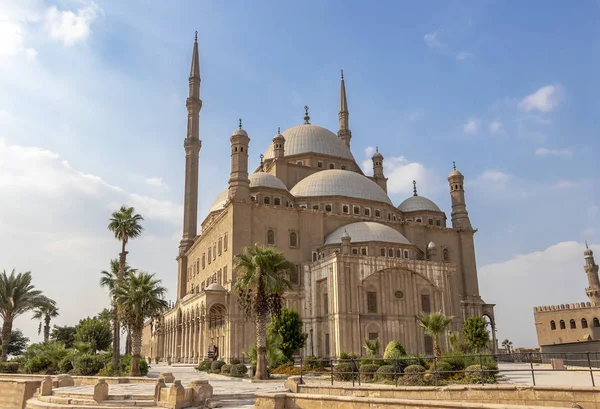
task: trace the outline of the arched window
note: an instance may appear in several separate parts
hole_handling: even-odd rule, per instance
[[[355,215],[359,215],[360,213],[360,208],[355,206],[353,209],[353,211]]]
[[[218,245],[218,254],[221,255],[222,253],[222,238],[219,238]]]
[[[325,207],[325,211],[327,212],[331,212],[332,210],[332,206],[330,205],[326,205]]]
[[[226,284],[227,282],[227,266],[224,266],[223,269],[223,284]]]
[[[377,217],[381,217],[381,211],[379,210],[375,210],[375,216]]]
[[[441,226],[441,222],[438,218],[436,221],[436,226]]]
[[[556,324],[554,320],[553,320],[550,322],[551,330],[556,330]]]
[[[396,250],[396,258],[402,258],[402,254],[401,250]]]
[[[352,250],[352,254],[357,255],[358,255],[358,250],[357,248],[353,248]]]
[[[574,319],[571,319],[570,322],[570,329],[576,329],[576,323]]]
[[[344,165],[342,165],[341,168],[342,170],[346,170],[346,166]]]
[[[593,327],[600,327],[600,321],[596,316],[593,320]]]
[[[343,213],[348,214],[349,212],[349,206],[345,205],[343,205],[343,209],[342,207]]]
[[[270,229],[269,229],[267,233],[267,244],[272,245],[274,245],[275,244],[274,231]]]
[[[292,232],[290,234],[290,247],[297,247],[298,243],[298,238],[297,233],[293,232]]]
[[[318,169],[319,168],[322,168],[323,166],[322,162],[320,160],[317,164]]]
[[[268,204],[266,205],[270,204],[270,198],[268,197],[264,197],[263,202],[264,200],[264,204]]]
[[[274,205],[279,206],[281,203],[281,199],[279,198],[275,198],[274,201]]]
[[[302,161],[298,161],[297,164],[301,166],[303,166],[303,162]]]
[[[394,255],[394,251],[393,249],[389,249],[388,252],[388,257],[392,257],[393,259]]]
[[[428,222],[429,225],[433,225],[434,223],[433,219],[431,217],[430,219],[429,217]]]
[[[444,248],[443,253],[443,260],[445,261],[449,261],[449,252],[447,248]]]
[[[396,215],[393,215],[392,217],[393,221],[396,221],[397,219]]]
[[[384,256],[385,258],[386,252],[385,248],[381,248],[380,253],[380,254],[383,258]]]
[[[407,259],[409,258],[409,254],[408,251],[405,250],[404,253],[404,258]]]
[[[361,254],[366,256],[367,255],[367,251],[366,248],[361,248]]]
[[[212,256],[212,250],[209,246],[208,253],[208,264],[212,263],[211,262]]]
[[[422,221],[422,219],[420,218],[418,218],[414,220],[418,223],[421,223]]]
[[[227,251],[228,247],[228,233],[225,233],[224,236],[224,251]]]
[[[588,328],[587,320],[584,318],[582,319],[581,320],[581,326],[583,329]]]
[[[216,258],[217,253],[216,250],[216,243],[214,243],[213,246],[213,260],[217,259]]]
[[[566,329],[565,321],[564,320],[560,320],[560,328],[561,330]]]
[[[370,216],[370,209],[366,208],[365,207],[364,212],[365,216]]]
[[[391,213],[388,213],[387,216],[388,216],[388,220],[391,220]]]
[[[335,167],[336,166],[332,163],[330,163],[329,167],[330,169],[334,169]]]
[[[205,262],[206,256],[205,258],[206,254],[204,252],[202,255],[202,269],[206,268],[205,267]]]

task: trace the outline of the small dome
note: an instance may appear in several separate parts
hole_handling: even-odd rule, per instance
[[[463,176],[461,172],[455,169],[452,171],[451,171],[448,177],[450,178],[456,176],[461,176],[461,177]]]
[[[348,233],[346,229],[345,228],[344,233],[341,237],[341,240],[351,240],[351,236]]]
[[[373,154],[372,159],[384,159],[383,155],[378,151],[378,148],[376,148],[376,152]]]
[[[337,135],[323,127],[311,124],[302,124],[286,130],[282,133],[285,138],[285,155],[288,156],[306,153],[314,153],[321,154],[353,160],[355,160],[349,148]],[[274,150],[272,144],[264,153],[264,159],[270,159],[274,157]]]
[[[279,133],[273,138],[273,142],[285,142],[285,137],[280,133]]]
[[[247,132],[243,129],[241,128],[237,128],[232,134],[232,136],[248,136]]]
[[[381,242],[403,244],[409,245],[411,243],[398,231],[386,225],[374,222],[357,222],[340,227],[326,237],[324,245],[335,244],[341,243],[341,237],[346,234],[351,236],[354,243],[361,242]]]
[[[206,287],[205,286],[205,291],[227,291],[224,287],[217,283],[211,283],[211,284]]]
[[[296,197],[333,196],[342,196],[355,198],[392,204],[385,191],[373,181],[358,173],[345,170],[334,169],[332,170],[325,170],[317,172],[303,179],[294,186],[289,193]]]
[[[217,196],[211,205],[210,210],[209,208],[209,213],[222,210],[226,203],[228,199],[228,189],[226,189]]]
[[[250,188],[260,187],[264,187],[285,190],[287,191],[287,188],[283,182],[275,176],[269,173],[264,172],[260,171],[262,172],[257,172],[249,176],[250,184]]]
[[[432,201],[422,196],[412,196],[401,203],[397,208],[403,212],[428,211],[437,212],[441,212],[440,208]]]
[[[432,241],[428,244],[427,249],[431,250],[436,249],[436,244]]]
[[[584,252],[584,256],[589,257],[589,256],[593,256],[593,251],[591,249],[587,248],[586,249]]]

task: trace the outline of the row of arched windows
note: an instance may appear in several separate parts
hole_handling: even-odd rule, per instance
[[[292,248],[298,247],[298,233],[294,231],[292,231],[289,235],[289,247],[294,247]],[[267,245],[274,245],[276,244],[275,237],[275,232],[272,228],[267,231]]]
[[[588,328],[588,323],[586,319],[582,317],[581,322],[581,328],[583,329]],[[575,329],[577,328],[577,324],[575,320],[571,319],[569,322],[569,325],[570,329]],[[593,317],[593,327],[600,327],[600,321],[597,317]],[[559,323],[560,329],[562,330],[566,329],[566,324],[564,320],[560,320]],[[550,323],[551,330],[556,330],[557,328],[556,323],[553,319]]]

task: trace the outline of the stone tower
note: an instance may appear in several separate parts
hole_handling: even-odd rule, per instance
[[[379,151],[377,146],[376,151],[372,157],[373,167],[373,179],[387,194],[387,179],[384,175],[383,167],[383,163],[384,157]]]
[[[178,299],[185,297],[186,291],[188,262],[186,253],[193,243],[197,233],[198,180],[198,166],[199,152],[201,148],[201,142],[199,138],[199,115],[202,105],[200,97],[200,70],[197,37],[196,33],[193,50],[189,82],[189,91],[186,106],[188,112],[187,135],[184,141],[184,146],[186,158],[185,169],[183,232],[179,247],[178,262]]]
[[[464,176],[456,169],[456,165],[454,163],[454,170],[448,175],[448,180],[450,188],[452,207],[451,215],[452,227],[458,229],[463,228],[468,229],[472,229],[472,228],[466,207],[465,197],[463,184],[464,182]]]
[[[347,106],[347,102],[343,69],[341,73],[340,105],[339,120],[339,124],[338,137],[344,141],[349,148],[352,135],[349,127],[349,114]]]
[[[242,120],[240,119],[238,128],[233,133],[230,139],[231,145],[231,167],[228,191],[228,196],[230,200],[237,201],[250,201],[250,184],[248,176],[248,150],[250,139],[247,133],[242,127]]]
[[[284,136],[280,133],[280,128],[278,128],[278,132],[276,136],[274,137],[272,143],[273,141],[274,156],[275,160],[283,158],[285,153],[285,140]]]
[[[587,243],[586,244],[586,249],[584,253],[585,262],[584,269],[588,277],[589,287],[586,288],[586,293],[590,300],[593,306],[600,306],[600,281],[598,273],[599,269],[598,265],[595,262],[592,250],[588,248]]]

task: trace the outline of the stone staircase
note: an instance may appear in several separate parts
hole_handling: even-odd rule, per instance
[[[73,393],[72,388],[64,388],[64,390],[60,390],[53,391],[53,394],[48,396],[38,396],[29,400],[26,405],[26,409],[130,409],[133,407],[141,409],[157,407],[153,394],[128,395],[124,394],[109,395],[107,399],[99,402],[94,399],[93,393]]]

